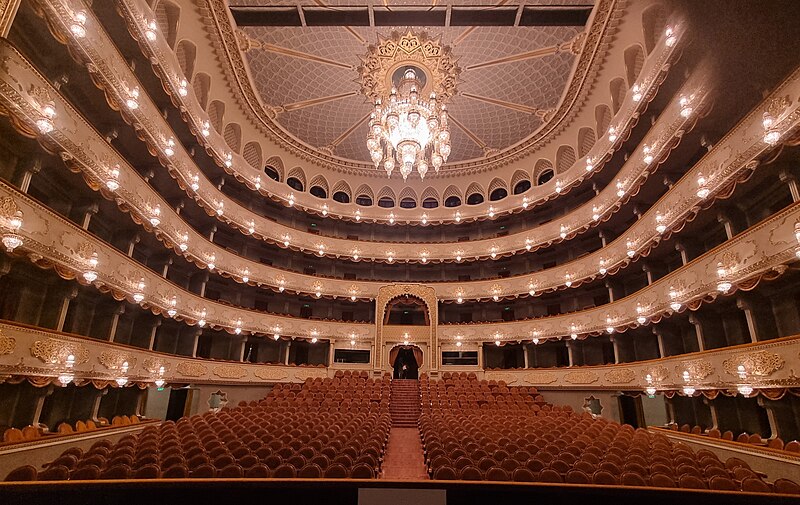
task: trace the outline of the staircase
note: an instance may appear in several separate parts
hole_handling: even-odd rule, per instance
[[[391,383],[390,412],[392,419],[392,427],[402,427],[417,428],[420,414],[420,404],[419,381],[411,379],[394,379]]]

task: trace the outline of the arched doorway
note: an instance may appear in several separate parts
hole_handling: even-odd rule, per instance
[[[389,356],[390,365],[393,369],[393,379],[419,379],[419,369],[423,363],[423,352],[418,346],[412,345],[401,345],[391,348]]]

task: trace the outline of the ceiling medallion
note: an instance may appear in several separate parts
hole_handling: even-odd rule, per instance
[[[437,173],[450,154],[450,137],[446,102],[455,92],[460,69],[447,46],[442,46],[439,38],[432,39],[425,33],[417,34],[409,30],[404,36],[395,31],[387,38],[380,37],[378,45],[370,47],[359,68],[361,92],[373,101],[375,106],[370,118],[366,144],[376,168],[382,165],[388,176],[398,167],[404,181],[416,169],[423,180],[431,165]]]

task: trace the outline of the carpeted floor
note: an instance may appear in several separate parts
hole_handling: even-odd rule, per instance
[[[423,452],[418,428],[392,427],[390,433],[387,448],[382,466],[382,473],[381,478],[395,480],[428,480],[429,478],[426,471]]]

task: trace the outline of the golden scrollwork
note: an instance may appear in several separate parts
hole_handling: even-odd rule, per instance
[[[501,380],[505,382],[510,385],[518,382],[524,378],[523,374],[512,372],[506,373],[492,373],[490,377],[494,380]]]
[[[188,361],[183,361],[176,367],[176,371],[179,376],[192,377],[200,377],[206,374],[207,370],[206,366],[201,364]]]
[[[48,339],[35,341],[31,348],[31,354],[45,363],[54,364],[58,363],[62,364],[66,362],[68,355],[74,356],[76,365],[89,361],[89,351],[82,344],[75,342],[69,342],[52,338],[46,338]]]
[[[612,384],[627,384],[632,382],[635,380],[636,376],[632,369],[624,368],[622,369],[614,369],[610,371],[605,374],[605,380]]]
[[[558,377],[557,373],[551,372],[542,371],[538,372],[529,372],[524,375],[524,380],[531,384],[537,385],[538,384],[551,384],[557,381]]]
[[[10,354],[15,351],[16,345],[16,339],[12,337],[9,337],[3,334],[2,330],[0,330],[0,355]]]
[[[213,368],[213,374],[221,378],[230,379],[241,379],[247,376],[248,374],[247,370],[243,366],[235,365],[221,365]]]
[[[647,369],[643,371],[642,380],[649,374],[654,382],[658,382],[666,380],[670,374],[668,368],[662,365],[658,365]]]
[[[286,379],[289,376],[285,369],[266,366],[255,368],[253,373],[257,378],[268,381],[274,381]]]
[[[305,380],[309,378],[324,378],[328,376],[326,369],[315,369],[298,369],[294,371],[294,377],[299,380]]]
[[[591,384],[596,382],[599,380],[599,376],[595,373],[590,371],[575,371],[565,374],[564,380],[571,384]]]
[[[127,362],[129,370],[135,367],[136,359],[132,354],[115,350],[109,350],[107,351],[103,351],[98,358],[98,361],[106,368],[110,370],[117,370],[121,369],[124,363]]]
[[[428,75],[425,92],[434,92],[439,96],[445,98],[455,95],[458,80],[461,70],[452,54],[449,46],[442,46],[440,37],[432,38],[425,32],[419,34],[409,31],[404,34],[394,31],[387,37],[379,37],[378,46],[370,46],[358,69],[362,94],[374,100],[388,95],[391,87],[391,72],[399,66],[407,63],[421,66]]]
[[[723,368],[728,375],[738,376],[738,369],[739,365],[743,365],[746,372],[749,376],[765,377],[770,375],[784,366],[785,361],[780,355],[763,350],[746,353],[740,353],[733,356],[723,362]]]
[[[0,217],[4,218],[8,218],[13,217],[15,213],[19,211],[19,208],[16,203],[14,199],[10,197],[2,197],[0,200]]]
[[[688,372],[690,378],[694,380],[702,380],[714,373],[715,369],[709,361],[701,358],[693,360],[680,362],[680,364],[675,367],[677,377],[682,378],[684,371]]]
[[[160,369],[163,365],[166,371],[169,365],[162,360],[155,358],[146,358],[142,364],[142,368],[146,371],[152,374],[159,373]]]

